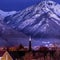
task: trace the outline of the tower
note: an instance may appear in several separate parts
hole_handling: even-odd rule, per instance
[[[29,51],[31,51],[32,50],[31,45],[31,36],[29,36]]]

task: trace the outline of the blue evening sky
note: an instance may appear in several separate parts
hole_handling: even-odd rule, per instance
[[[43,0],[0,0],[0,9],[6,11],[17,10],[21,10],[27,7],[37,3]],[[60,3],[60,1],[58,0],[52,0],[55,1],[58,3]]]

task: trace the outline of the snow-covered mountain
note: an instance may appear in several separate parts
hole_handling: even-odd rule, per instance
[[[45,0],[47,1],[43,1],[37,4],[27,8],[21,11],[16,12],[16,11],[9,12],[5,12],[1,10],[0,11],[0,46],[6,46],[4,47],[8,46],[6,47],[11,46],[18,46],[19,44],[23,44],[24,46],[28,46],[29,40],[28,42],[29,38],[29,37],[25,35],[25,34],[30,35],[37,37],[40,37],[38,38],[32,38],[32,46],[39,46],[44,45],[45,46],[46,45],[47,47],[47,44],[59,43],[60,45],[60,4],[57,3],[53,1],[48,0],[50,1]],[[46,44],[44,43],[42,42],[46,42]],[[26,33],[24,34],[22,33]]]
[[[0,20],[2,20],[6,17],[12,15],[16,13],[16,11],[7,12],[0,10]]]
[[[16,14],[9,16],[4,19],[4,22],[9,26],[18,31],[23,32],[28,35],[37,36],[44,37],[51,36],[49,37],[56,36],[60,35],[60,4],[59,4],[55,2],[50,0],[45,0],[47,1],[43,1],[37,4],[27,8],[21,11],[16,13]]]
[[[23,46],[28,45],[28,37],[24,34],[21,32],[16,31],[10,27],[6,25],[3,21],[0,21],[0,47],[4,47],[15,46],[16,45],[17,46],[21,44],[25,45]],[[21,40],[24,40],[24,43],[23,41]],[[26,44],[25,42],[26,41]]]
[[[9,29],[9,27],[7,27],[3,21],[5,17],[12,15],[14,15],[16,12],[17,11],[5,12],[1,10],[0,11],[0,32],[2,32],[3,30],[3,32],[7,29]]]

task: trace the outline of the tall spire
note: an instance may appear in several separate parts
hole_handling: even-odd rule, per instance
[[[29,41],[31,41],[32,40],[30,35],[29,37]]]
[[[29,51],[33,50],[31,48],[31,39],[32,41],[31,36],[29,36]]]

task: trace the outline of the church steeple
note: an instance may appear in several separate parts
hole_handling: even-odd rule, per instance
[[[29,36],[29,51],[31,51],[32,50],[31,45],[31,39],[32,41],[31,36]]]

